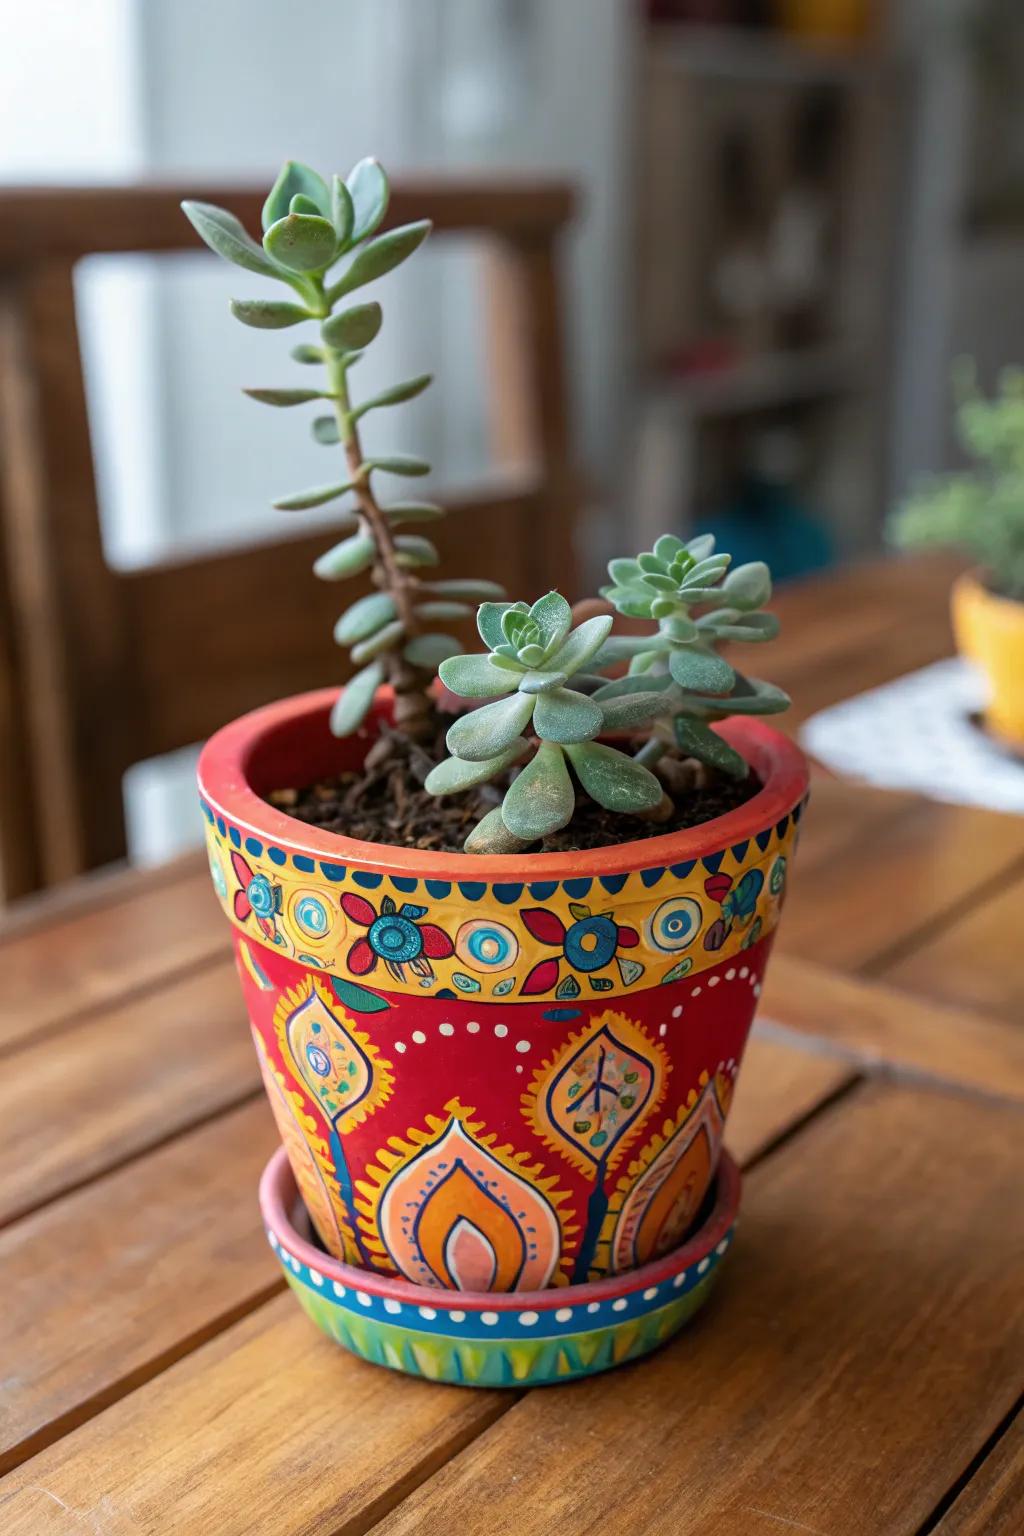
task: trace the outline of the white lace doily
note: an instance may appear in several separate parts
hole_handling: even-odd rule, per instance
[[[1024,765],[989,741],[968,717],[982,707],[985,695],[984,681],[971,665],[959,658],[950,658],[849,699],[809,718],[800,731],[801,743],[810,754],[833,771],[884,788],[911,790],[940,801],[981,806],[994,810],[1024,814]]]

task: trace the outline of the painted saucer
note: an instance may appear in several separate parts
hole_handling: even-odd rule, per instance
[[[529,1292],[481,1293],[427,1287],[341,1263],[313,1245],[310,1224],[283,1147],[271,1157],[260,1182],[260,1204],[268,1239],[302,1308],[325,1334],[367,1361],[434,1381],[484,1387],[524,1387],[562,1382],[598,1373],[649,1353],[672,1337],[702,1306],[733,1238],[742,1180],[734,1160],[724,1151],[717,1172],[713,1205],[701,1227],[678,1249],[640,1268],[589,1283]]]

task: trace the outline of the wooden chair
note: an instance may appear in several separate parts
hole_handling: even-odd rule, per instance
[[[182,186],[0,190],[0,730],[0,891],[8,899],[125,856],[121,775],[133,763],[200,740],[237,713],[284,694],[339,680],[343,654],[330,642],[338,591],[311,578],[310,563],[325,544],[324,532],[285,537],[274,543],[136,570],[114,571],[103,556],[71,277],[77,259],[98,252],[163,252],[198,247],[178,204],[186,194],[230,208],[252,231],[258,228],[262,194],[248,188]],[[557,579],[569,585],[577,484],[569,456],[556,247],[574,206],[571,188],[553,183],[426,180],[394,187],[388,225],[429,216],[440,235],[465,232],[484,239],[488,268],[488,366],[497,482],[456,500],[438,538],[447,575],[490,575],[526,595]],[[263,627],[244,624],[244,612],[273,610],[274,622]]]

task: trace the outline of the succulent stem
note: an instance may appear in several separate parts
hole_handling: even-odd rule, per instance
[[[376,500],[370,481],[371,471],[366,468],[358,426],[353,416],[344,353],[325,345],[324,358],[339,436],[345,455],[363,528],[373,538],[378,556],[372,573],[375,585],[390,595],[406,641],[418,632],[419,628],[414,602],[414,594],[419,582],[399,566],[392,531]],[[387,680],[395,690],[395,721],[409,735],[420,740],[429,734],[431,705],[421,674],[403,659],[400,648],[382,655]]]

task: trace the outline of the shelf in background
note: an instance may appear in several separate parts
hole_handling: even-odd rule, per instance
[[[832,345],[804,351],[770,353],[742,361],[732,367],[686,376],[663,375],[655,379],[645,392],[649,405],[658,408],[674,408],[693,417],[719,417],[792,404],[856,391],[866,386],[866,359],[845,345]]]
[[[729,81],[741,80],[794,86],[835,85],[855,85],[873,78],[890,63],[886,53],[863,47],[820,46],[788,40],[760,32],[682,24],[653,25],[648,32],[650,48],[661,59],[694,75]]]

